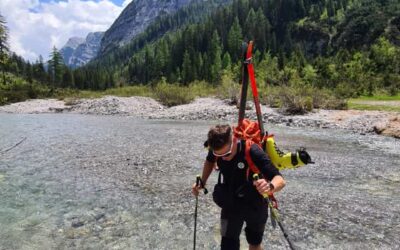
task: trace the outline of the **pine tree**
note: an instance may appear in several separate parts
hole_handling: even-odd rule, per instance
[[[226,52],[223,57],[222,62],[222,69],[229,70],[231,69],[231,59],[229,53]]]
[[[33,82],[33,68],[30,62],[29,61],[26,65],[25,70],[25,74],[24,74],[26,79],[27,79],[28,82],[32,84]]]
[[[255,39],[256,27],[258,25],[255,12],[253,8],[251,8],[246,19],[244,27],[244,34],[248,41],[249,40],[253,40]]]
[[[107,88],[109,88],[116,87],[114,86],[115,84],[114,78],[112,73],[109,73],[108,78],[107,84]]]
[[[228,51],[233,61],[237,61],[239,59],[240,55],[240,50],[243,38],[242,34],[242,30],[237,17],[235,17],[234,21],[231,28],[230,29],[228,35],[228,39],[227,43],[228,47]]]
[[[276,53],[278,49],[277,46],[277,40],[275,32],[272,32],[271,39],[270,44],[271,42],[270,49],[273,53]]]
[[[192,62],[189,55],[188,51],[185,51],[183,59],[182,70],[182,77],[183,83],[187,84],[188,83],[194,80],[193,77]]]
[[[64,70],[64,66],[62,57],[60,53],[55,46],[54,46],[52,51],[50,55],[50,59],[48,62],[49,66],[48,71],[49,69],[49,74],[51,75],[52,85],[53,88],[58,87],[62,81],[63,72]]]
[[[62,83],[61,87],[65,88],[70,87],[74,87],[74,80],[72,72],[69,68],[65,66],[64,71],[62,78]]]
[[[220,38],[216,30],[215,30],[212,37],[211,42],[211,47],[209,51],[210,57],[209,56],[210,62],[210,79],[209,79],[212,83],[216,83],[219,79],[219,75],[221,68],[222,64],[221,59],[221,55],[222,51],[220,43]]]
[[[6,22],[1,14],[0,15],[0,64],[2,69],[3,83],[6,84],[5,69],[8,61],[9,53],[8,42],[7,44],[8,36],[8,30],[6,24]]]
[[[243,23],[244,23],[249,11],[249,0],[238,0],[238,17],[240,22]]]
[[[203,66],[203,61],[202,54],[199,52],[198,52],[195,58],[195,69],[194,69],[196,72],[196,79],[202,80],[204,79],[203,70],[204,64]]]
[[[334,4],[332,0],[328,0],[327,3],[327,13],[329,17],[333,17],[334,16],[336,11],[335,10]]]
[[[314,20],[318,20],[321,14],[319,7],[315,4],[311,5],[311,6],[309,10],[309,16]]]
[[[303,18],[306,14],[306,12],[303,0],[297,0],[297,8],[298,16],[299,18]]]
[[[35,63],[34,68],[34,78],[39,81],[43,83],[44,82],[46,82],[47,74],[44,66],[43,59],[43,58],[40,54],[38,61]]]
[[[259,51],[263,51],[267,48],[267,44],[266,35],[269,35],[270,31],[270,25],[268,21],[264,15],[262,9],[261,11],[261,8],[257,10],[255,18],[256,22],[254,30],[255,41],[257,45],[257,47]]]

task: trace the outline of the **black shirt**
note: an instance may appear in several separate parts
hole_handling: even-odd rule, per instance
[[[218,157],[218,158],[214,156],[211,150],[209,151],[206,159],[210,162],[215,162],[217,158],[217,164],[222,174],[223,178],[223,182],[233,186],[233,190],[235,190],[247,182],[247,170],[249,166],[245,159],[245,148],[246,144],[245,141],[238,141],[238,149],[236,154],[232,160],[228,161],[222,159],[222,157]],[[256,166],[267,180],[270,181],[277,175],[281,175],[278,169],[274,166],[265,152],[257,145],[253,144],[250,149],[250,155],[253,161]],[[251,181],[253,173],[250,170],[249,178]]]

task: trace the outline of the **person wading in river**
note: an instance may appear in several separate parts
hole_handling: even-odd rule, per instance
[[[207,143],[209,150],[203,169],[202,178],[204,186],[213,169],[219,168],[220,172],[218,179],[218,184],[214,187],[213,198],[216,203],[222,208],[221,213],[221,250],[235,250],[240,248],[240,242],[239,238],[244,222],[246,222],[246,226],[245,231],[250,250],[261,250],[261,244],[268,215],[268,208],[261,194],[277,192],[285,186],[285,181],[279,172],[272,164],[265,152],[258,145],[253,144],[250,149],[250,155],[254,163],[264,178],[262,178],[257,181],[252,181],[252,171],[248,172],[248,164],[245,158],[245,149],[246,143],[234,137],[232,129],[229,125],[218,125],[209,129]],[[192,193],[197,196],[202,186],[192,185]],[[221,182],[221,173],[223,178]]]

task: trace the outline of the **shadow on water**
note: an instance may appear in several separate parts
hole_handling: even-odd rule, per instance
[[[0,150],[11,146],[22,137],[28,137],[25,142],[0,157],[0,249],[67,249],[74,248],[97,249],[192,249],[194,200],[190,193],[190,187],[196,174],[200,173],[206,153],[202,145],[211,122],[198,122],[143,120],[130,117],[115,117],[72,115],[18,115],[0,114]],[[399,140],[376,136],[362,136],[339,130],[314,130],[267,126],[276,136],[276,140],[282,148],[289,149],[306,146],[317,163],[294,171],[288,170],[282,172],[287,181],[287,187],[277,195],[284,223],[294,242],[300,249],[398,249],[400,230],[400,171]],[[199,249],[219,249],[219,210],[208,196],[200,196],[197,239]],[[288,249],[284,239],[279,229],[274,230],[268,224],[266,233],[267,249]],[[217,179],[215,173],[208,184],[211,188]]]

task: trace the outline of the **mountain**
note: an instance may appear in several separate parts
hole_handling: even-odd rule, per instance
[[[60,52],[62,55],[65,63],[68,65],[68,63],[74,52],[79,45],[85,42],[85,39],[80,37],[73,37],[71,38],[70,38],[60,51]]]
[[[92,32],[87,35],[86,39],[81,38],[77,37],[70,38],[64,47],[60,51],[60,52],[64,59],[64,63],[70,67],[75,68],[79,67],[84,65],[97,56],[100,47],[100,43],[103,36],[105,32]]]
[[[203,23],[211,14],[217,10],[222,8],[233,1],[231,0],[211,0],[207,1],[201,0],[193,0],[191,3],[170,14],[161,14],[154,19],[145,29],[144,31],[134,37],[126,44],[120,47],[110,48],[105,52],[99,53],[97,57],[90,62],[88,66],[100,63],[104,67],[108,68],[108,70],[112,70],[111,68],[117,67],[121,64],[126,64],[130,57],[136,52],[140,50],[148,44],[150,44],[159,39],[167,33],[174,32],[191,24]]]
[[[134,0],[126,7],[112,25],[105,33],[101,43],[100,54],[102,54],[113,49],[114,48],[119,47],[127,43],[138,34],[144,31],[147,26],[159,16],[168,14],[176,11],[186,5],[194,1],[195,0]]]

